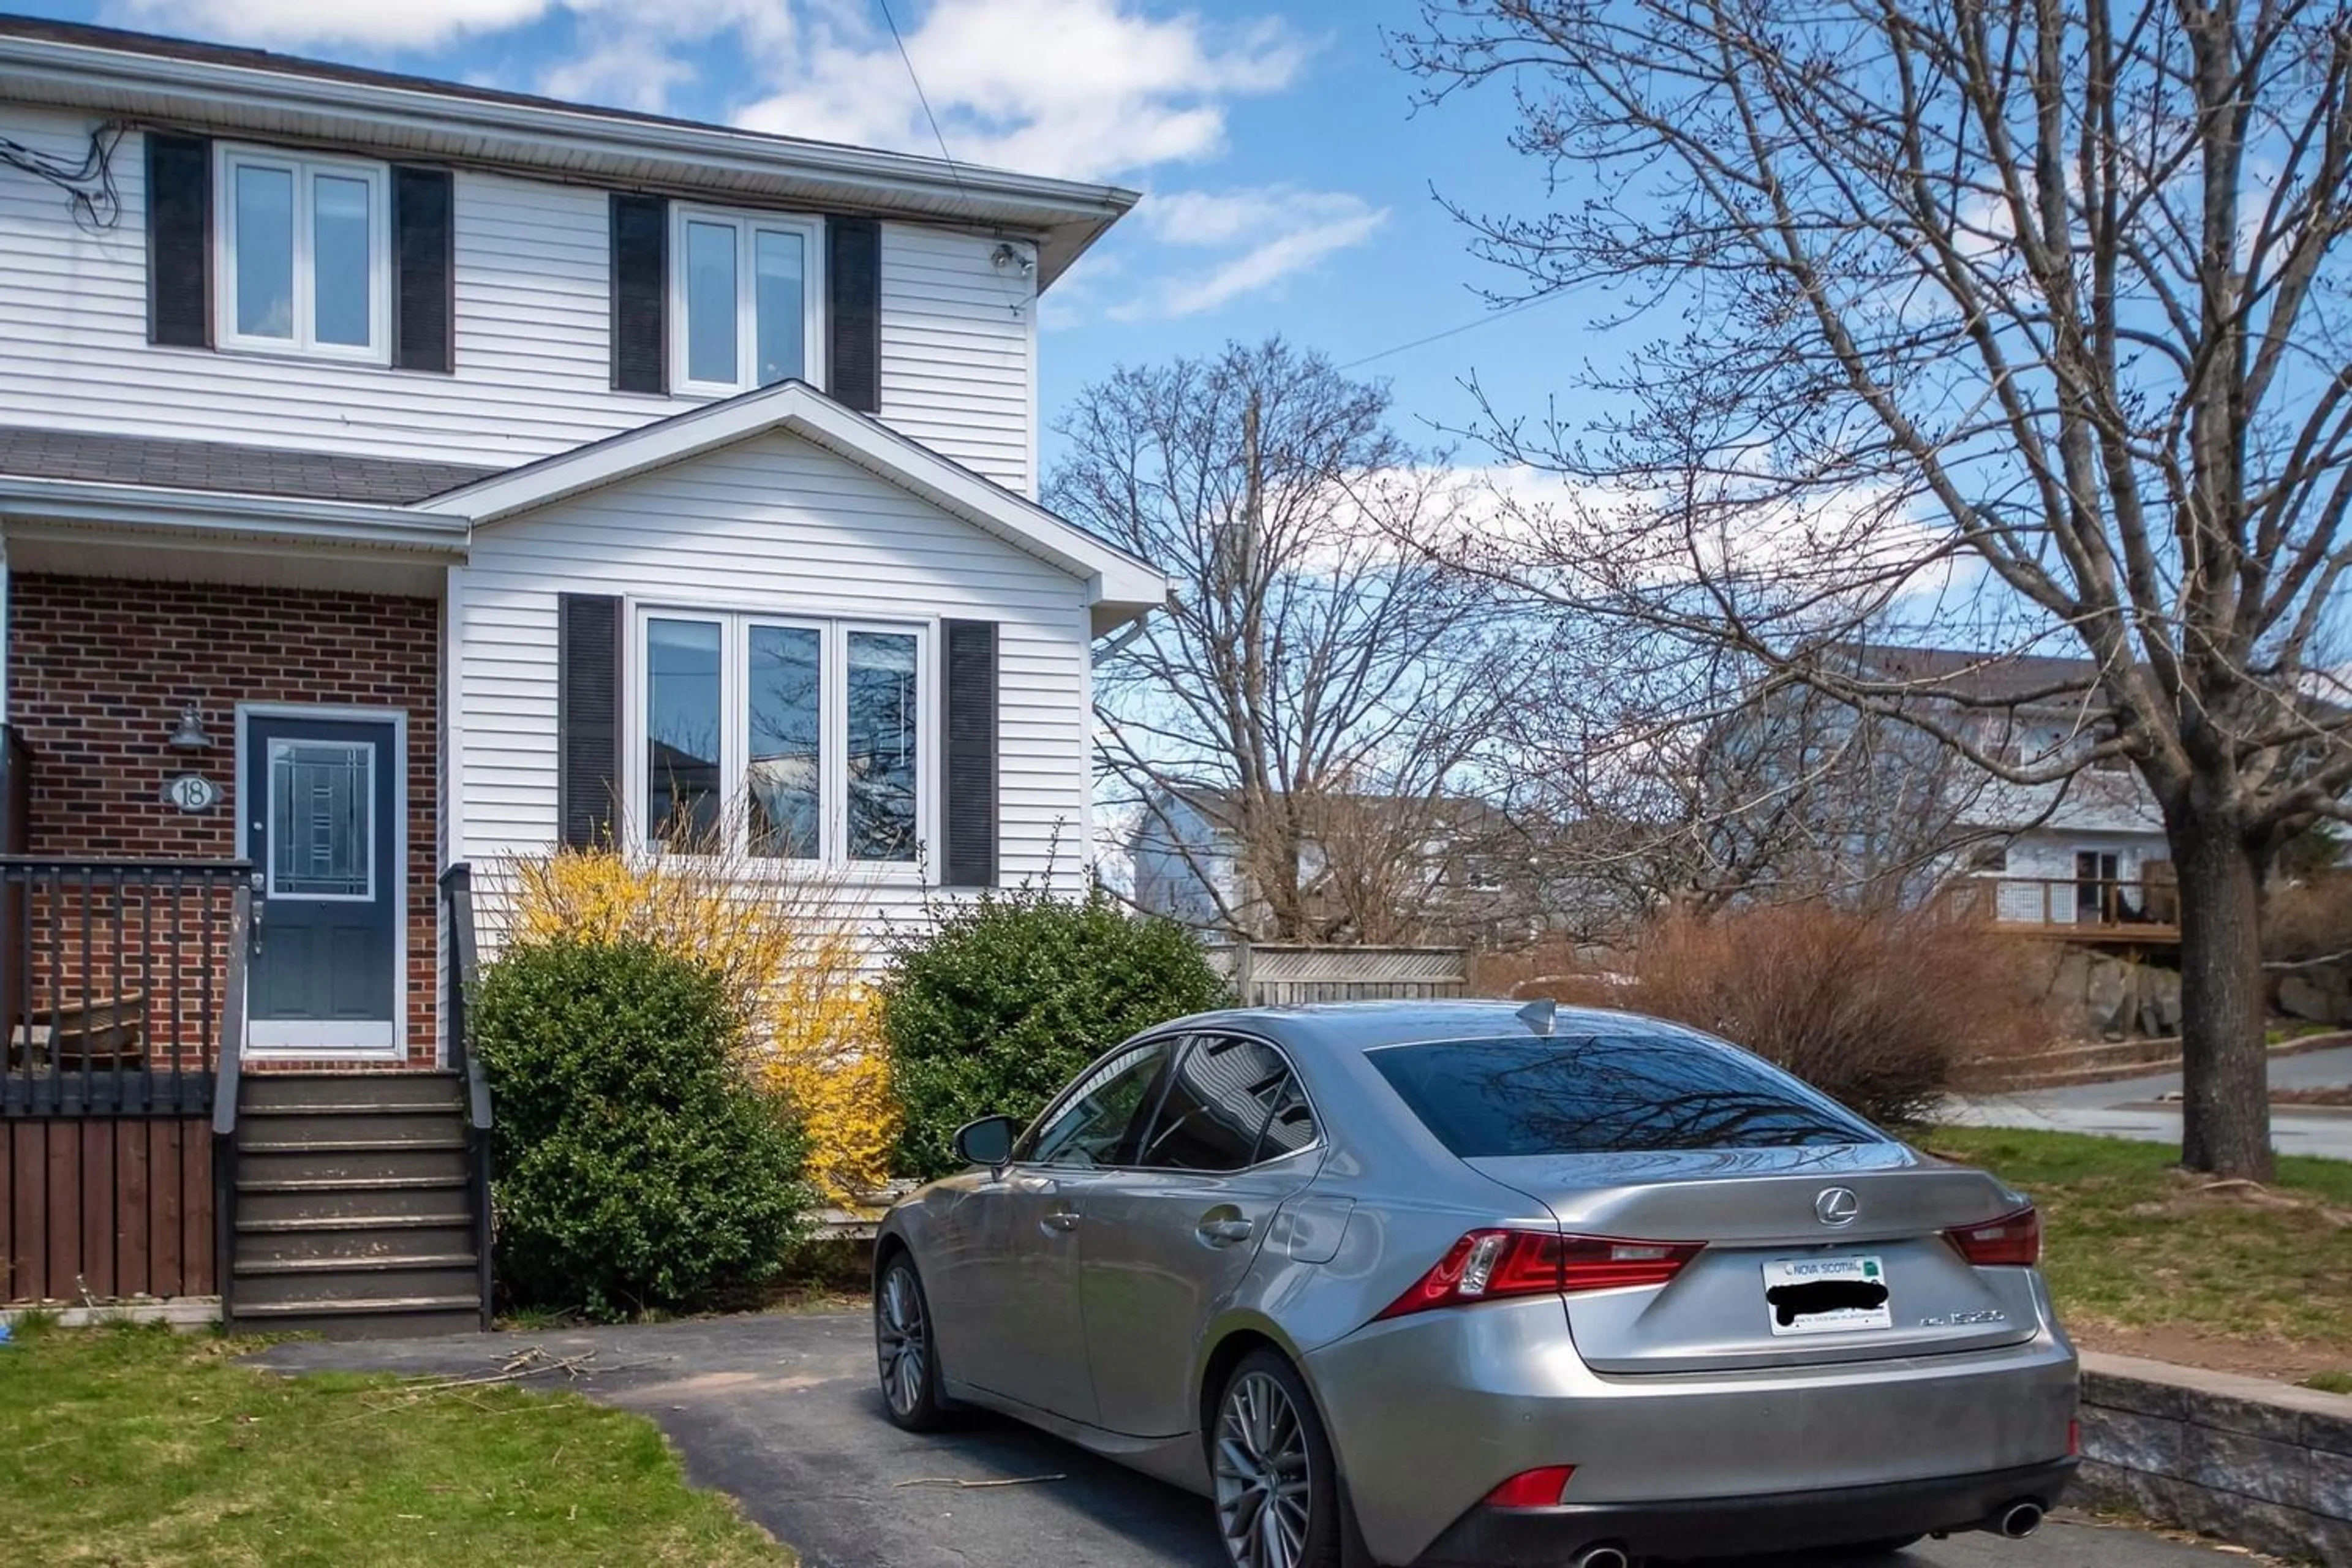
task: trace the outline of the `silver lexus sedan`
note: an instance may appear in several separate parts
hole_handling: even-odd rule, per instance
[[[1642,1558],[1900,1545],[1929,1532],[2031,1533],[2074,1468],[2077,1363],[2038,1275],[2039,1222],[2027,1199],[1989,1174],[1922,1156],[1772,1066],[1705,1034],[1631,1014],[1480,1003],[1384,1003],[1202,1014],[1144,1033],[1097,1061],[1030,1127],[990,1118],[958,1133],[969,1170],[918,1190],[886,1216],[877,1247],[876,1321],[882,1392],[897,1424],[928,1430],[959,1401],[996,1409],[1208,1497],[1235,1568],[1326,1568],[1334,1563],[1624,1566]]]

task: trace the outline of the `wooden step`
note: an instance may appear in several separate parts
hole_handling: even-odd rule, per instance
[[[330,1339],[420,1337],[478,1331],[482,1326],[479,1302],[471,1294],[442,1297],[401,1297],[344,1300],[328,1303],[282,1302],[247,1308],[241,1301],[233,1308],[235,1327],[263,1332],[314,1332]]]
[[[240,1315],[275,1307],[296,1306],[333,1310],[344,1302],[418,1300],[462,1302],[478,1307],[477,1261],[468,1254],[453,1258],[430,1258],[420,1262],[398,1259],[370,1263],[338,1260],[285,1265],[236,1266],[232,1281],[236,1311]]]
[[[275,1276],[315,1276],[414,1269],[475,1269],[478,1258],[468,1249],[435,1251],[404,1250],[379,1256],[350,1258],[331,1257],[267,1259],[236,1259],[232,1270],[238,1279]]]
[[[308,1137],[281,1133],[268,1137],[240,1138],[237,1146],[240,1155],[372,1153],[400,1151],[465,1150],[469,1146],[467,1139],[437,1124],[430,1129],[420,1128],[413,1135],[354,1133]]]
[[[474,1255],[474,1228],[468,1217],[425,1216],[355,1222],[337,1215],[291,1221],[238,1222],[233,1252],[236,1267],[337,1261],[373,1262],[394,1257]]]
[[[468,1127],[462,1114],[453,1108],[346,1106],[328,1108],[281,1108],[241,1111],[237,1131],[240,1146],[368,1139],[394,1140],[456,1137],[463,1141]]]
[[[466,1179],[470,1168],[469,1156],[462,1142],[449,1141],[421,1144],[400,1142],[386,1144],[371,1141],[349,1147],[314,1148],[239,1147],[236,1169],[239,1187],[290,1181],[340,1181],[362,1185],[429,1179]]]
[[[457,1074],[446,1070],[319,1073],[247,1072],[240,1077],[239,1116],[281,1110],[296,1111],[352,1106],[373,1110],[405,1109],[456,1110],[464,1106],[464,1085]]]

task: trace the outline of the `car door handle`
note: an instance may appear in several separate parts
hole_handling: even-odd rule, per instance
[[[1079,1224],[1080,1216],[1076,1212],[1066,1210],[1055,1210],[1047,1213],[1042,1219],[1043,1227],[1051,1231],[1066,1233],[1075,1230]]]
[[[1196,1233],[1204,1243],[1213,1247],[1224,1247],[1245,1241],[1254,1234],[1254,1222],[1245,1218],[1210,1218],[1200,1222]]]

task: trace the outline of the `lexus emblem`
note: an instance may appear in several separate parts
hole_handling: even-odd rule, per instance
[[[1814,1205],[1816,1215],[1822,1224],[1832,1226],[1843,1226],[1854,1221],[1861,1210],[1856,1194],[1848,1188],[1838,1186],[1822,1190],[1817,1196]]]

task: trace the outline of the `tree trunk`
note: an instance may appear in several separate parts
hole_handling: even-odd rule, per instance
[[[2168,828],[2178,877],[2180,910],[2184,1077],[2183,1164],[2191,1170],[2267,1182],[2274,1171],[2269,1123],[2264,997],[2259,939],[2259,867],[2252,850],[2231,824],[2192,816]]]

